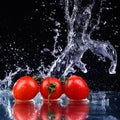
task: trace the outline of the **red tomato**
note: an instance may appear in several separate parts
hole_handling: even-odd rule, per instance
[[[89,107],[87,103],[83,102],[79,102],[81,101],[77,102],[71,102],[64,108],[64,112],[63,115],[65,119],[66,120],[86,120],[86,118],[89,112]]]
[[[41,120],[61,120],[62,112],[61,106],[56,102],[51,102],[50,104],[45,102],[44,102],[40,110],[40,116]]]
[[[42,95],[44,99],[50,99],[48,100],[54,99],[58,99],[62,94],[62,85],[60,81],[61,80],[56,79],[58,78],[50,77],[48,77],[44,79],[40,85],[40,89],[41,95]]]
[[[29,100],[34,98],[38,92],[39,90],[37,82],[31,77],[29,76],[24,76],[20,78],[19,78],[14,85],[12,90],[14,98],[18,100]]]
[[[27,102],[17,102],[14,104],[12,109],[14,118],[16,119],[14,120],[38,120],[38,112],[33,103],[29,101]]]
[[[66,84],[64,86],[64,91],[66,95],[68,98],[76,100],[85,99],[88,97],[89,93],[89,88],[86,82],[82,77],[74,75],[70,76],[67,80]]]

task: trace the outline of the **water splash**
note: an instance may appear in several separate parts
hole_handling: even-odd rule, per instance
[[[31,73],[33,70],[31,70],[27,65],[25,69],[19,68],[21,67],[16,67],[16,71],[15,72],[11,71],[10,71],[8,75],[6,72],[6,75],[4,79],[2,81],[0,78],[0,90],[5,90],[3,89],[7,90],[8,88],[8,91],[11,87],[12,82],[13,84],[13,79],[18,75],[21,73],[23,74],[24,72],[26,75]]]
[[[76,72],[76,68],[75,70],[74,67],[78,67],[83,73],[87,73],[88,69],[87,71],[86,64],[82,61],[83,55],[87,52],[85,51],[89,50],[95,55],[99,57],[99,60],[102,60],[104,63],[106,58],[108,58],[111,62],[110,69],[109,67],[109,72],[110,74],[114,74],[116,73],[117,59],[117,54],[115,49],[112,44],[108,41],[101,41],[93,40],[91,37],[92,32],[99,26],[100,20],[100,15],[102,2],[100,3],[99,8],[100,8],[99,12],[94,20],[92,19],[93,9],[95,6],[95,1],[93,0],[65,0],[61,3],[65,5],[64,9],[65,11],[65,15],[66,21],[68,25],[67,33],[67,44],[64,50],[62,50],[61,46],[57,47],[56,48],[58,41],[59,34],[59,30],[57,29],[53,30],[56,32],[56,36],[54,36],[55,43],[54,45],[54,49],[52,52],[48,49],[44,49],[43,53],[44,51],[49,52],[57,59],[51,63],[53,64],[46,67],[45,68],[44,62],[40,60],[40,65],[37,69],[37,71],[43,78],[47,76],[55,76],[59,78],[62,77],[66,76],[70,73],[72,73]],[[12,119],[12,115],[10,110],[11,106],[10,99],[12,95],[10,91],[3,91],[3,89],[10,89],[10,87],[12,83],[15,76],[22,72],[25,72],[25,74],[30,74],[35,70],[31,70],[27,65],[26,69],[23,69],[19,67],[17,67],[15,72],[11,71],[10,72],[6,74],[4,79],[0,80],[0,96],[1,96],[0,100],[0,104],[2,104],[6,110],[6,111],[11,119]],[[55,22],[56,26],[60,27],[60,23],[59,22]],[[102,108],[103,112],[106,112],[106,109],[104,109],[104,106]],[[102,104],[103,106],[104,100],[103,98],[101,106]],[[107,118],[105,119],[114,119],[111,117]],[[94,104],[97,101],[93,101]],[[54,20],[52,19],[49,17],[50,20]],[[56,55],[58,54],[58,51],[60,55]],[[16,57],[18,55],[13,55]],[[96,22],[94,24],[93,20],[94,21]],[[24,51],[24,50],[25,49],[21,50]]]
[[[65,14],[66,20],[68,24],[68,34],[67,39],[68,43],[61,55],[57,57],[57,58],[53,63],[47,75],[48,76],[55,76],[59,78],[67,75],[72,72],[75,72],[74,66],[75,68],[75,66],[79,68],[82,72],[87,73],[87,71],[86,64],[82,62],[81,58],[82,59],[84,54],[87,50],[91,50],[91,52],[95,55],[99,57],[99,60],[101,60],[104,62],[107,57],[111,62],[110,69],[109,67],[109,72],[110,74],[114,74],[116,73],[117,59],[117,55],[116,51],[111,43],[107,41],[98,41],[91,39],[91,34],[98,25],[99,25],[100,21],[100,17],[98,15],[98,18],[96,20],[96,24],[92,24],[92,11],[94,7],[95,3],[95,1],[93,0],[88,0],[87,2],[82,0],[74,0],[74,2],[73,2],[70,0],[65,0]],[[99,7],[101,8],[101,6],[102,2],[101,2]],[[101,10],[100,8],[99,13]]]
[[[4,113],[5,112],[4,116],[5,115],[6,115],[8,119],[9,117],[9,120],[13,120],[12,111],[12,100],[13,102],[12,92],[8,90],[4,90],[0,91],[0,106],[3,106],[5,109]]]
[[[54,32],[57,34],[53,37],[55,41],[53,51],[49,50],[48,48],[44,48],[43,53],[45,52],[49,52],[55,59],[51,64],[46,67],[44,62],[40,59],[40,64],[36,70],[38,74],[42,77],[50,76],[54,76],[60,78],[66,76],[70,73],[72,73],[76,72],[76,71],[75,67],[79,68],[83,73],[87,73],[88,71],[86,67],[86,64],[81,60],[84,58],[84,54],[89,50],[95,55],[99,57],[99,60],[102,60],[104,63],[106,60],[106,58],[110,60],[111,64],[109,68],[109,72],[110,74],[114,74],[116,73],[117,59],[117,54],[115,49],[112,44],[108,41],[101,41],[95,40],[91,38],[91,34],[96,30],[99,25],[100,21],[100,14],[102,11],[102,7],[103,1],[99,2],[98,8],[99,8],[98,12],[94,17],[94,7],[96,7],[96,1],[92,0],[66,0],[61,2],[63,7],[64,5],[65,17],[67,24],[68,29],[67,30],[67,44],[64,50],[63,49],[59,44],[58,39],[61,33],[60,34],[59,28],[61,27],[61,23],[57,21],[54,21],[57,28],[58,29],[54,29]],[[28,66],[26,69],[24,69],[17,67],[15,72],[11,71],[5,75],[7,76],[2,80],[0,80],[0,89],[5,89],[9,88],[12,83],[12,79],[21,72],[31,73],[35,70],[30,70]]]

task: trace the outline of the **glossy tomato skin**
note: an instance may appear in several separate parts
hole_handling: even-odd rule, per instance
[[[28,76],[24,76],[20,78],[19,78],[14,85],[12,90],[14,98],[17,100],[24,100],[22,101],[26,100],[30,100],[34,98],[38,92],[39,90],[38,84],[37,83],[32,77]]]
[[[71,76],[67,79],[66,85],[65,83],[64,87],[64,91],[67,97],[74,100],[86,99],[88,97],[89,93],[89,88],[86,82],[82,77],[74,75],[73,75]]]
[[[51,85],[49,84],[55,84],[55,91],[51,94],[49,99],[51,100],[52,99],[57,99],[61,96],[63,92],[62,88],[62,84],[61,84],[60,80],[54,77],[45,77],[47,78],[43,79],[42,83],[40,85],[40,92],[44,100],[45,98],[47,101],[49,93],[49,92],[47,88]]]
[[[28,101],[26,102],[15,102],[12,108],[13,116],[15,119],[16,120],[38,120],[38,113],[37,109],[34,104],[35,103],[30,102],[32,101]]]

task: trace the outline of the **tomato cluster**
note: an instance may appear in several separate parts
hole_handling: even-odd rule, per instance
[[[39,92],[40,92],[44,100],[54,101],[58,100],[63,93],[70,99],[73,100],[77,100],[86,99],[88,97],[89,93],[89,89],[88,85],[85,80],[81,77],[79,76],[73,75],[69,77],[64,81],[64,84],[58,79],[54,77],[47,77],[43,79],[42,80],[40,84],[38,84],[36,80],[32,77],[28,76],[24,76],[18,79],[14,85],[12,90],[14,98],[18,100],[26,101],[29,100],[33,99],[37,94]]]

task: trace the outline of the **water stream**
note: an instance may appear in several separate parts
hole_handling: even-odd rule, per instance
[[[47,50],[51,52],[52,55],[56,57],[54,61],[48,66],[50,67],[45,67],[44,62],[41,62],[37,69],[38,72],[43,78],[47,76],[54,76],[58,78],[64,77],[68,75],[69,73],[73,73],[76,71],[75,67],[76,67],[82,71],[83,73],[87,73],[88,69],[87,71],[86,65],[82,60],[82,59],[87,51],[90,50],[93,54],[94,55],[99,57],[98,60],[100,60],[104,62],[106,58],[110,60],[111,64],[109,68],[109,74],[114,74],[116,73],[117,59],[117,55],[116,51],[114,47],[109,41],[104,41],[106,40],[100,41],[91,39],[91,35],[94,30],[95,32],[96,27],[99,26],[100,20],[100,14],[102,10],[102,5],[103,1],[100,2],[98,7],[99,7],[98,13],[97,14],[95,19],[93,15],[93,10],[96,4],[97,3],[93,0],[88,0],[87,2],[83,0],[73,0],[75,1],[70,0],[66,0],[61,3],[65,5],[64,6],[65,17],[67,22],[67,29],[68,27],[67,34],[67,44],[63,51],[62,52],[62,49],[60,55],[56,56],[54,55],[59,51],[60,53],[60,48],[56,49],[57,47],[56,46],[57,40],[59,36],[59,30],[57,29],[55,30],[56,34],[53,38],[55,41],[54,45],[54,49],[55,50],[51,51],[47,49],[45,47],[43,53]],[[29,66],[28,66],[24,69],[21,68],[17,66],[15,72],[11,71],[8,73],[6,73],[6,75],[4,79],[0,81],[0,88],[9,88],[12,82],[12,80],[15,76],[21,72],[26,72],[26,74],[31,72],[34,70],[30,70]],[[55,23],[58,26],[60,26],[59,22]],[[97,22],[93,23],[93,20]]]
[[[109,69],[109,73],[111,74],[115,74],[116,72],[117,59],[117,55],[116,51],[111,43],[107,41],[98,41],[91,39],[91,34],[93,30],[97,27],[100,22],[99,16],[96,20],[96,24],[93,25],[92,22],[92,10],[94,7],[95,1],[93,0],[88,0],[86,4],[85,5],[85,1],[81,0],[74,0],[73,4],[71,6],[70,2],[73,2],[69,0],[65,0],[65,12],[66,18],[68,25],[68,34],[67,39],[68,43],[65,49],[57,59],[57,60],[54,61],[47,75],[50,76],[50,75],[58,77],[67,76],[69,72],[74,72],[74,66],[77,66],[82,72],[86,73],[87,71],[85,63],[83,63],[81,59],[82,59],[85,52],[89,49],[94,55],[98,56],[100,60],[105,61],[105,58],[107,58],[111,61],[111,65]],[[70,13],[69,9],[73,9],[72,10]]]
[[[95,20],[96,21],[93,25],[93,9],[96,5],[94,0],[84,0],[66,0],[61,2],[64,4],[65,17],[67,22],[68,27],[67,34],[67,44],[65,48],[56,58],[49,66],[50,67],[45,67],[43,63],[41,61],[40,65],[41,64],[37,69],[39,74],[43,77],[50,76],[54,76],[59,78],[67,76],[69,73],[73,73],[76,71],[74,67],[76,67],[80,69],[83,73],[87,73],[88,69],[87,71],[86,65],[82,60],[82,59],[87,51],[90,50],[93,54],[94,55],[99,57],[99,60],[102,60],[104,63],[106,58],[110,60],[111,64],[109,68],[109,72],[110,74],[114,74],[116,73],[117,59],[117,55],[116,51],[114,47],[109,41],[104,41],[106,40],[101,41],[95,40],[91,38],[91,33],[95,30],[98,25],[99,27],[100,19],[100,15],[102,3],[102,1],[100,2],[98,16]],[[16,68],[16,71],[12,71],[9,73],[7,73],[4,79],[0,80],[0,89],[2,90],[9,89],[12,83],[12,79],[18,74],[22,72],[24,72],[27,74],[33,73],[31,72],[34,70],[30,70],[29,66],[25,69],[23,69],[19,67]],[[6,108],[10,117],[11,117],[11,113],[9,113],[10,105],[9,100],[6,100],[3,95],[1,91],[0,93],[2,98],[1,98],[3,105],[7,107]],[[56,44],[57,38],[59,34],[58,30],[56,30],[57,34],[54,38],[55,42],[54,49],[53,51],[49,51],[53,54],[53,56],[56,51]],[[41,71],[41,68],[43,68],[43,71]]]

